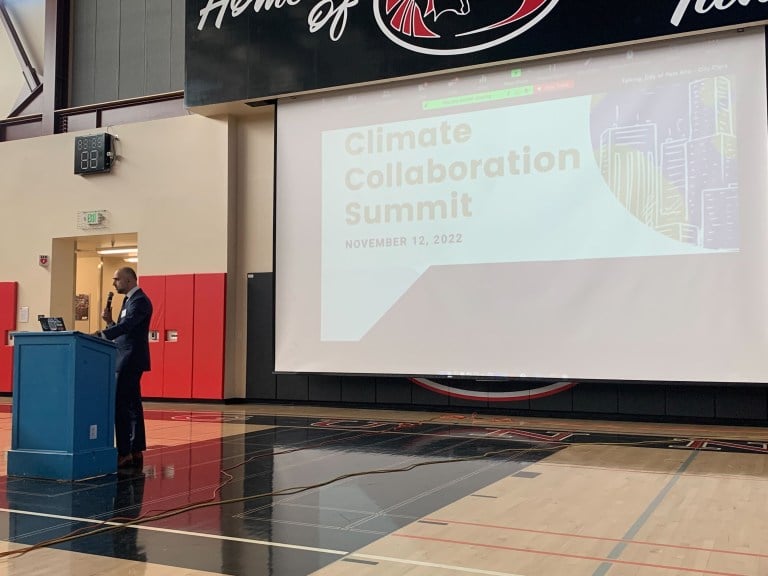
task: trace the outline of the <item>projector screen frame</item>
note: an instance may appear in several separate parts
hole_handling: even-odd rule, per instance
[[[534,380],[538,382],[557,382],[563,379],[555,377],[519,375],[510,374],[497,376],[478,374],[458,374],[407,372],[402,373],[384,372],[308,370],[280,370],[275,367],[274,374],[319,374],[333,376],[380,377],[393,378],[401,377],[410,378],[416,377],[461,380],[497,382],[520,382]],[[278,127],[281,104],[306,98],[331,97],[339,95],[354,94],[360,87],[351,88],[346,87],[338,90],[329,90],[321,95],[293,96],[286,99],[277,99],[275,109],[275,143],[273,191],[274,195],[273,212],[273,343],[273,353],[276,353],[277,339],[278,261],[277,257],[278,231]],[[605,378],[583,378],[574,373],[573,379],[586,383],[620,382],[624,384],[637,384],[662,383],[672,385],[692,384],[717,386],[734,385],[763,386],[764,382],[754,381],[674,380],[653,380],[609,377]],[[533,60],[537,64],[555,64],[573,59],[573,55],[559,55],[554,57],[537,57],[519,63],[523,65]],[[386,86],[376,83],[378,89],[392,88],[413,83],[413,77],[386,82]],[[646,42],[642,45],[654,45],[673,44],[677,41],[664,38]],[[764,54],[768,56],[768,35],[765,25],[749,27],[763,29]],[[478,67],[477,72],[507,68],[509,63]],[[615,50],[615,46],[598,50],[590,50],[590,55],[597,56],[607,51]],[[430,75],[429,80],[454,76],[454,73],[442,73]],[[732,32],[709,33],[705,36],[720,36],[734,33]],[[690,41],[700,41],[703,35],[697,34]],[[763,88],[768,93],[768,80]],[[744,31],[740,28],[736,33]]]

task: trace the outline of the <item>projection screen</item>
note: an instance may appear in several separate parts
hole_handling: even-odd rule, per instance
[[[276,372],[288,372],[677,381],[768,382],[768,233],[766,215],[768,193],[765,36],[762,29],[627,48],[278,102],[277,106],[275,273]]]

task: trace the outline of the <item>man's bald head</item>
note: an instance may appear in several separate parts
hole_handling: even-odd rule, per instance
[[[113,286],[118,294],[126,294],[137,285],[137,276],[135,271],[129,267],[124,267],[117,269],[113,276]]]

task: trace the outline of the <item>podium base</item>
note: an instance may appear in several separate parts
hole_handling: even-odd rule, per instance
[[[24,477],[74,481],[113,473],[117,472],[117,448],[111,447],[76,453],[70,453],[54,451],[29,450],[19,449],[9,451],[7,457],[7,476],[19,476]]]

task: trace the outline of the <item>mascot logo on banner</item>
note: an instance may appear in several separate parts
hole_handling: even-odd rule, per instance
[[[554,8],[559,0],[374,0],[374,13],[377,23],[384,34],[395,43],[412,51],[432,55],[454,55],[481,51],[503,43],[522,34],[534,26]]]
[[[429,55],[459,55],[481,51],[501,44],[526,32],[547,16],[560,0],[372,0],[374,16],[379,28],[391,41],[411,51]],[[295,8],[303,0],[207,0],[200,11],[196,29],[202,31],[210,21],[219,30],[227,13],[234,19],[245,13],[256,13]],[[307,23],[310,34],[326,30],[333,42],[341,39],[348,23],[350,9],[366,4],[360,0],[315,0],[307,15]],[[706,14],[712,10],[725,11],[736,5],[746,8],[751,2],[765,4],[768,0],[698,0],[691,8],[691,0],[678,0],[670,21],[676,28],[691,10],[699,14]]]

